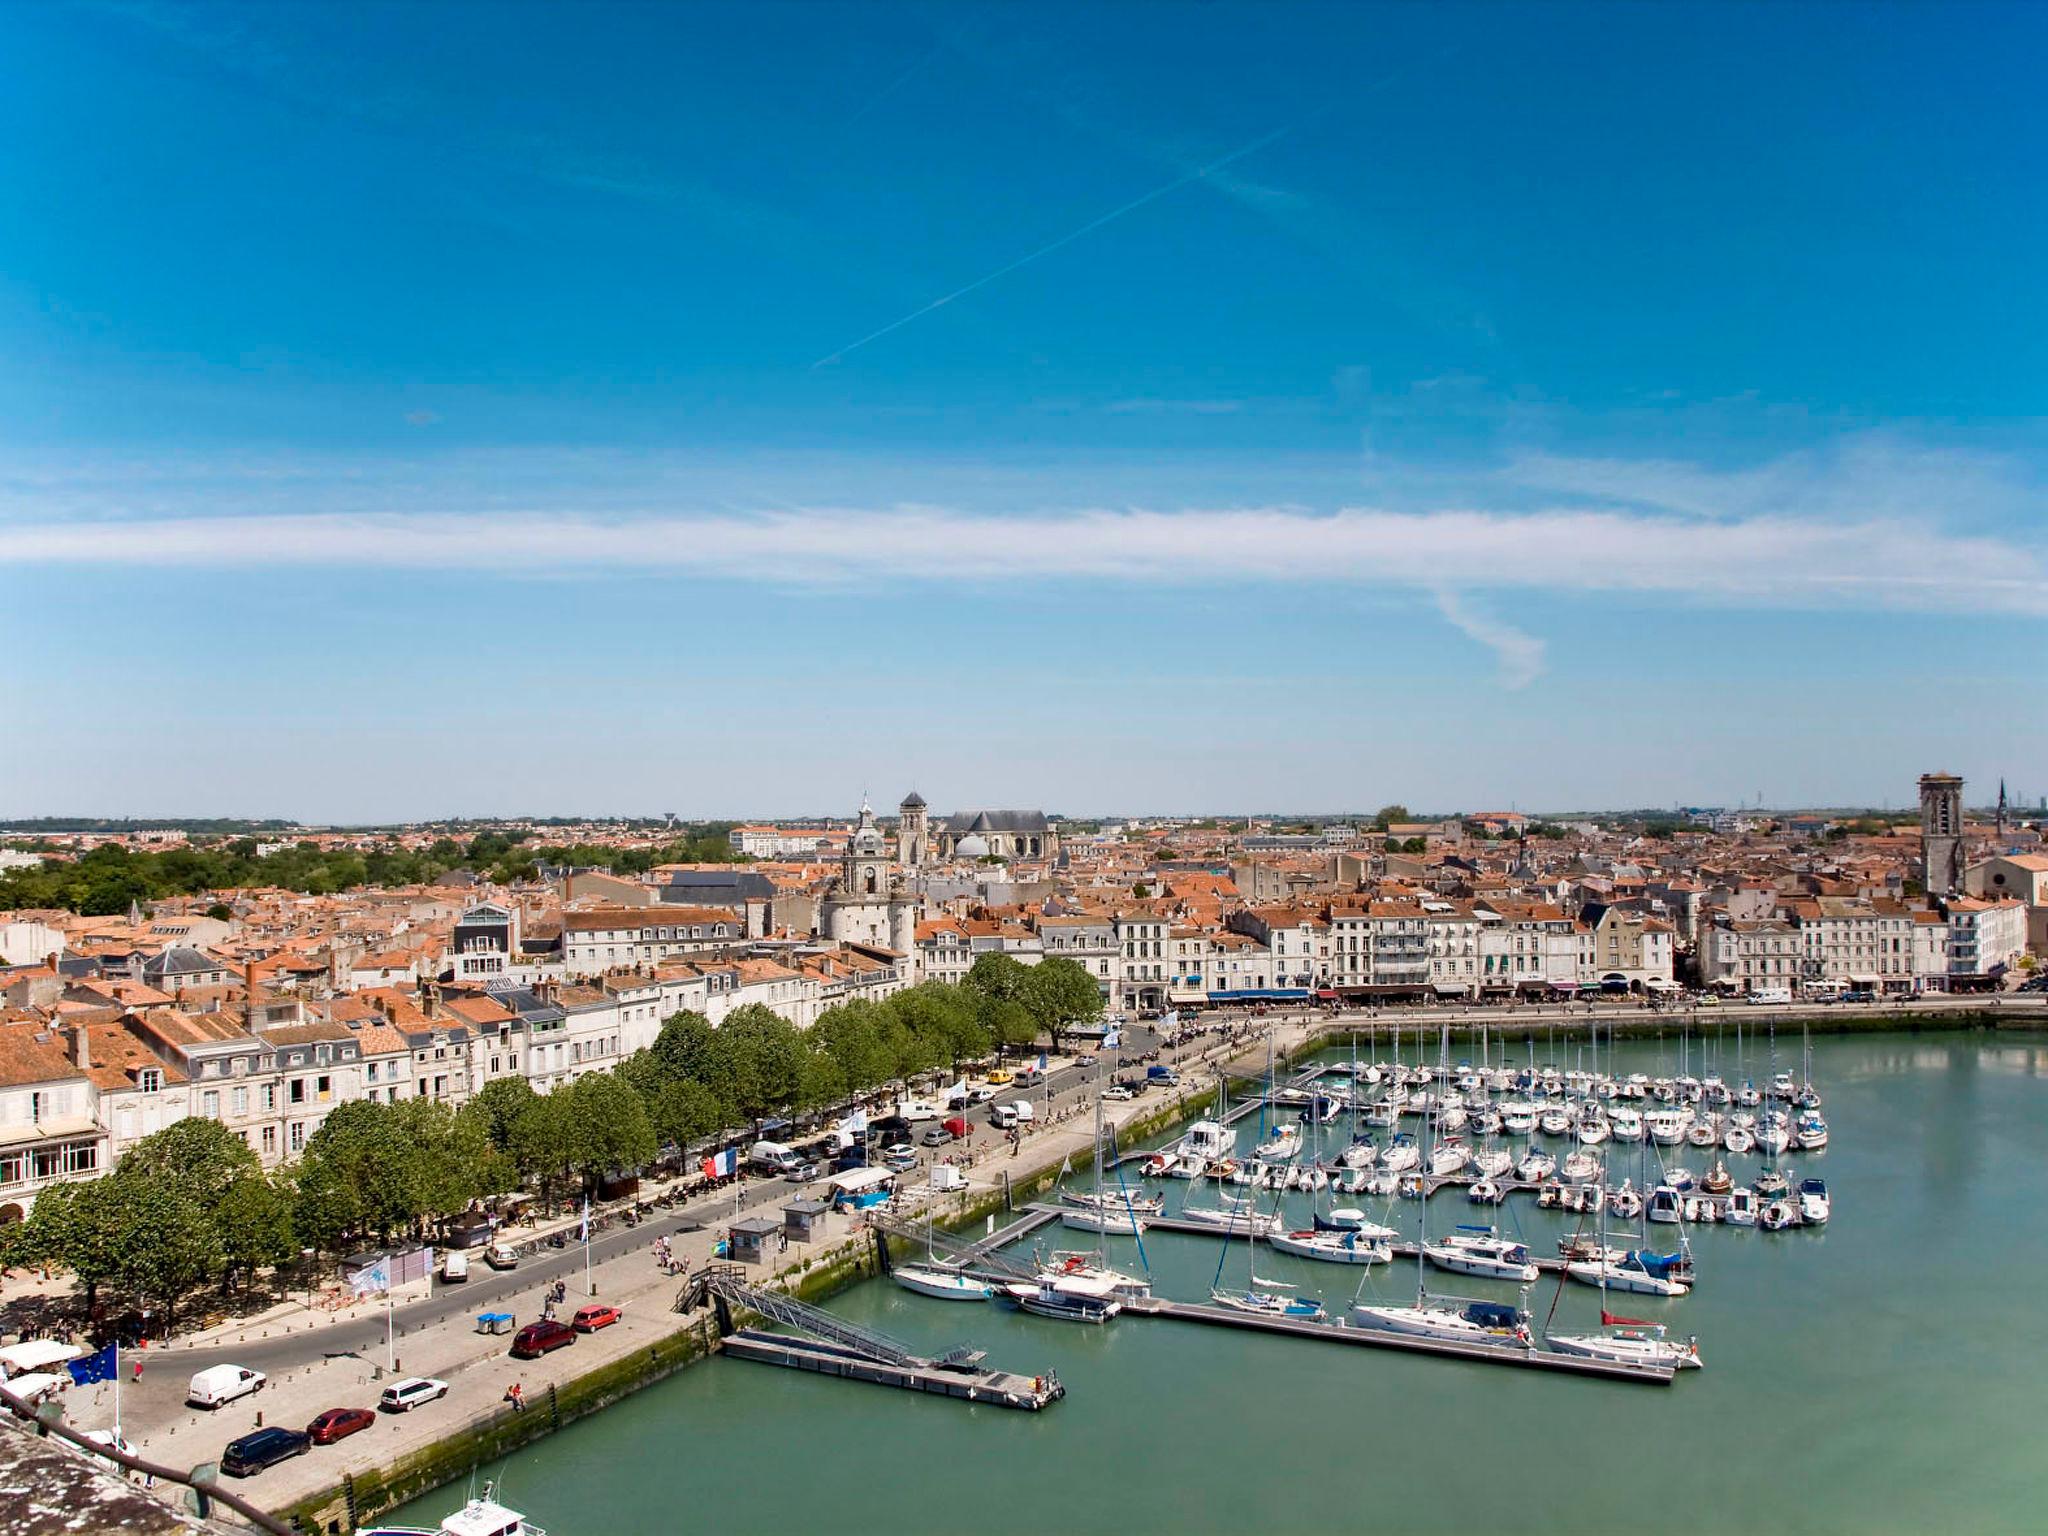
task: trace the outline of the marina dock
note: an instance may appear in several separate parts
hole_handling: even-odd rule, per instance
[[[1217,1306],[1151,1297],[1125,1301],[1125,1314],[1281,1334],[1310,1340],[1390,1349],[1590,1377],[1660,1385],[1670,1385],[1677,1372],[1669,1365],[1637,1365],[1572,1356],[1519,1345],[1490,1345],[1406,1335],[1378,1329],[1350,1327],[1341,1321],[1317,1321],[1243,1312]]]

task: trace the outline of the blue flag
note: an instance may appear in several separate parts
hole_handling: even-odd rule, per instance
[[[117,1344],[110,1343],[98,1352],[68,1362],[66,1367],[75,1385],[87,1385],[114,1379],[118,1373]]]

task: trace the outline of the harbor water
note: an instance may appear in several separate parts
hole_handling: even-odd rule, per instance
[[[1708,1531],[2039,1531],[2048,1521],[2048,1465],[2038,1451],[2043,1384],[2043,1276],[2048,1274],[2048,1036],[1975,1033],[1815,1038],[1811,1069],[1832,1134],[1827,1150],[1784,1158],[1790,1177],[1824,1176],[1834,1201],[1828,1226],[1777,1232],[1717,1226],[1688,1230],[1699,1272],[1696,1291],[1678,1300],[1614,1295],[1610,1309],[1697,1336],[1705,1366],[1664,1387],[1603,1382],[1128,1315],[1098,1328],[916,1297],[887,1282],[865,1282],[830,1301],[835,1310],[925,1349],[971,1340],[1006,1370],[1056,1370],[1069,1395],[1037,1415],[983,1407],[734,1361],[709,1361],[532,1446],[496,1469],[505,1499],[555,1536],[679,1531],[1105,1530],[1185,1533],[1363,1529],[1637,1532],[1656,1525]],[[1366,1299],[1411,1303],[1418,1279],[1413,1263],[1354,1270],[1259,1250],[1256,1268],[1343,1313],[1363,1278]],[[1582,1218],[1539,1209],[1527,1194],[1487,1211],[1448,1188],[1429,1202],[1430,1231],[1490,1221],[1547,1257]],[[1212,1238],[1147,1233],[1143,1252],[1160,1296],[1205,1300],[1223,1246]],[[1560,1333],[1596,1327],[1600,1293],[1545,1277],[1526,1304]],[[1690,1070],[1765,1083],[1769,1065],[1753,1043],[1738,1066],[1731,1020],[1690,1047]],[[1677,1038],[1600,1050],[1600,1069],[1668,1076],[1680,1067]],[[1414,1237],[1418,1203],[1338,1197]],[[1514,1287],[1432,1273],[1432,1292],[1514,1301]],[[463,1500],[455,1486],[421,1499],[394,1518],[431,1525]],[[1637,1146],[1608,1144],[1609,1183],[1641,1176]],[[1572,1067],[1585,1048],[1537,1039],[1535,1057]],[[1682,1145],[1656,1153],[1701,1173],[1714,1154]],[[1136,1243],[1106,1239],[1112,1264],[1139,1268]],[[1092,1247],[1093,1236],[1050,1228],[1045,1246]],[[1246,1253],[1232,1244],[1223,1282],[1245,1284]],[[1799,1040],[1779,1039],[1779,1064],[1799,1072]],[[1649,1247],[1675,1247],[1676,1227],[1651,1227]],[[1164,1185],[1171,1212],[1191,1186]],[[1739,1183],[1760,1164],[1729,1158]],[[1634,1228],[1608,1240],[1637,1247]]]

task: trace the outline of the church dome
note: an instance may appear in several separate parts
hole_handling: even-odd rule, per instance
[[[978,835],[971,834],[958,840],[955,846],[956,853],[963,859],[978,859],[988,856],[990,852],[990,845],[986,839]]]

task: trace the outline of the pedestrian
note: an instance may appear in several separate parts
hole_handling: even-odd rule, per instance
[[[138,1355],[133,1364],[132,1381],[138,1383],[142,1380],[144,1364],[143,1359]]]

